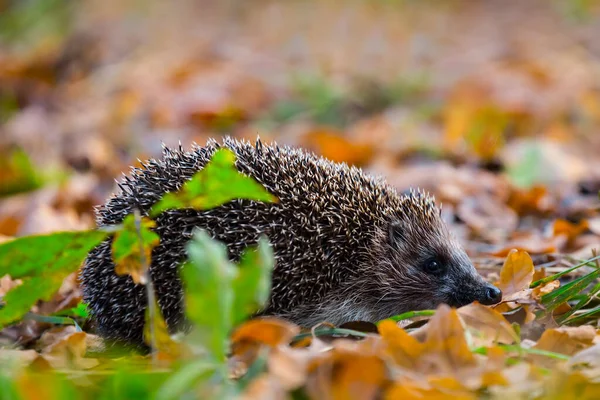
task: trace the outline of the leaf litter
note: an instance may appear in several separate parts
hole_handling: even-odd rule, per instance
[[[503,303],[489,308],[476,303],[457,310],[444,308],[378,323],[376,330],[323,325],[307,331],[281,320],[260,317],[241,324],[228,337],[231,345],[214,341],[215,351],[228,355],[228,375],[243,383],[240,395],[249,398],[284,398],[300,390],[314,398],[599,398],[598,263],[592,250],[600,248],[598,129],[600,118],[596,63],[592,50],[597,31],[573,33],[548,21],[559,17],[556,10],[541,6],[531,13],[527,5],[485,8],[464,4],[461,12],[407,5],[401,12],[356,4],[344,10],[354,29],[330,44],[321,30],[340,18],[340,7],[324,4],[301,10],[292,4],[272,5],[271,11],[287,17],[271,19],[291,48],[281,51],[281,43],[265,33],[261,10],[249,10],[226,35],[222,31],[231,23],[183,7],[170,11],[150,6],[138,29],[147,34],[147,46],[134,53],[140,33],[126,34],[126,12],[109,1],[112,13],[74,11],[77,18],[87,14],[85,27],[66,34],[61,30],[43,32],[49,39],[23,51],[11,49],[1,55],[0,78],[1,163],[0,184],[0,242],[19,247],[20,236],[92,227],[93,207],[113,191],[113,178],[140,159],[159,155],[160,143],[199,142],[225,132],[252,139],[257,136],[304,147],[383,175],[400,190],[419,185],[435,194],[451,227],[485,276],[504,290]],[[82,316],[68,314],[84,328],[57,326],[39,318],[18,321],[0,332],[0,359],[14,374],[1,385],[25,398],[73,398],[71,386],[39,371],[59,371],[89,391],[105,375],[126,367],[105,356],[102,340],[93,335],[93,326]],[[1,273],[2,317],[18,305],[25,312],[47,318],[74,309],[81,299],[73,261],[50,276],[26,276],[23,266],[32,243],[22,243],[24,259],[14,260],[15,253],[0,258]],[[179,366],[197,351],[193,344],[170,336],[159,313],[155,318],[159,364],[146,357],[126,356],[126,361],[153,379],[163,398],[186,392],[181,384],[213,374],[212,366],[201,365],[185,370]],[[238,281],[241,306],[220,321],[231,328],[264,300],[265,280],[257,267],[247,286]],[[92,231],[72,235],[90,238],[79,248],[61,247],[55,235],[44,256],[67,251],[75,257],[101,235]],[[404,60],[428,59],[428,73],[437,79],[412,82]],[[347,84],[366,69],[377,71],[367,104],[360,98],[366,86]],[[290,65],[308,62],[326,66],[323,71],[288,80]],[[414,46],[398,46],[384,58],[376,51],[420,31],[429,32]],[[447,20],[454,44],[445,42],[425,14]],[[121,396],[145,386],[124,372],[128,385],[109,381]],[[9,297],[21,288],[27,292],[38,291],[42,300],[20,304]],[[133,246],[125,270],[141,279],[138,247]],[[316,22],[300,37],[292,28],[306,19]],[[386,15],[377,19],[380,33],[371,33],[367,15]],[[249,257],[248,266],[266,263],[259,250]],[[366,35],[375,39],[363,50],[371,56],[361,60],[361,44]],[[506,35],[489,37],[488,26],[499,26]],[[0,27],[2,40],[21,36],[4,32],[17,23]],[[161,49],[162,26],[174,36]],[[491,56],[479,58],[464,48],[472,46]],[[539,32],[538,42],[524,40],[530,29]],[[220,40],[227,41],[229,50],[214,55]],[[202,28],[201,43],[186,34]],[[469,39],[487,36],[486,45],[469,43]],[[34,269],[45,263],[44,259],[33,259]],[[146,257],[155,241],[149,234]],[[400,80],[383,70],[403,73]],[[233,266],[219,261],[215,263],[226,270]],[[398,92],[376,91],[391,86]]]

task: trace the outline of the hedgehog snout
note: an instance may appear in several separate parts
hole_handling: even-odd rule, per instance
[[[497,303],[502,300],[502,294],[501,290],[494,286],[490,284],[486,284],[485,288],[483,290],[479,300],[480,303],[486,305],[492,305]]]

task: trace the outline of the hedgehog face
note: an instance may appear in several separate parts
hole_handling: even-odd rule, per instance
[[[364,290],[360,301],[365,304],[362,308],[371,313],[374,321],[412,310],[427,309],[435,309],[441,302],[451,306],[458,307],[477,301],[486,305],[494,304],[501,300],[501,291],[489,284],[479,275],[463,249],[447,228],[437,212],[428,214],[427,220],[409,220],[402,217],[406,212],[393,217],[375,238],[376,243],[374,247],[377,254],[373,254],[373,263],[366,271],[370,282]]]

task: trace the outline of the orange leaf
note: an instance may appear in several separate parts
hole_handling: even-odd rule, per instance
[[[512,250],[509,254],[500,272],[500,281],[497,286],[503,291],[503,297],[506,297],[517,292],[528,288],[532,281],[534,272],[534,267],[532,259],[527,252],[516,250]]]
[[[565,235],[570,243],[589,228],[588,220],[583,220],[576,224],[563,219],[557,219],[553,225],[553,232],[554,236]]]
[[[319,399],[362,399],[375,398],[387,380],[387,372],[385,363],[382,358],[377,355],[364,354],[365,349],[361,349],[359,345],[359,348],[352,350],[340,348],[335,348],[325,357],[315,360],[309,367],[309,375],[307,386],[309,397]]]
[[[373,149],[370,145],[353,143],[344,138],[342,133],[328,130],[316,130],[311,132],[307,136],[307,147],[314,148],[317,153],[335,162],[345,162],[351,165],[364,165],[373,157]]]
[[[378,329],[383,340],[387,346],[386,350],[398,365],[404,367],[411,369],[415,369],[419,357],[425,349],[425,345],[421,343],[416,339],[408,334],[405,330],[397,326],[395,322],[386,319],[379,324]]]
[[[429,387],[424,387],[416,382],[407,380],[403,380],[395,383],[385,394],[384,400],[396,400],[394,399],[408,400],[472,400],[476,399],[475,395],[470,393],[466,390],[445,390]]]
[[[262,317],[248,321],[235,330],[230,339],[234,345],[239,342],[244,341],[250,341],[265,344],[274,347],[280,344],[289,343],[294,336],[299,332],[299,328],[295,325],[280,319],[269,317]]]

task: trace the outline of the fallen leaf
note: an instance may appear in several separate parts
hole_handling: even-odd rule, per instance
[[[588,325],[584,325],[577,327],[562,327],[554,329],[549,329],[545,331],[534,347],[536,349],[549,351],[570,356],[575,354],[580,351],[593,345],[593,341],[596,336],[596,332],[594,328]],[[555,361],[545,357],[530,354],[528,357],[537,363],[542,363],[542,365],[551,365]]]
[[[566,236],[568,243],[572,243],[577,237],[589,229],[589,225],[587,220],[582,220],[577,223],[573,223],[563,219],[557,219],[553,225],[553,235],[556,236],[562,235]]]
[[[232,346],[242,342],[247,341],[259,343],[274,347],[280,344],[288,344],[294,336],[299,333],[299,327],[293,324],[280,319],[269,317],[260,317],[246,322],[236,329],[231,336]]]
[[[391,356],[395,363],[402,367],[412,370],[417,369],[419,357],[422,355],[426,348],[425,344],[421,343],[401,328],[395,322],[388,320],[384,320],[377,326],[382,339],[386,346],[386,352]]]
[[[341,132],[320,129],[308,133],[306,137],[307,142],[306,147],[314,149],[314,151],[326,158],[335,162],[344,162],[353,165],[364,165],[373,157],[373,148],[366,144],[357,144],[346,140]]]
[[[74,331],[75,327],[70,326],[54,330],[51,334],[43,335],[47,337],[39,340],[44,343],[49,343],[43,349],[40,357],[47,361],[54,369],[89,369],[99,365],[99,360],[91,358],[84,358],[87,348],[87,333]]]
[[[362,399],[375,398],[388,380],[387,368],[382,358],[368,350],[364,344],[352,349],[335,347],[330,353],[315,359],[309,364],[308,369],[309,374],[306,389],[311,398],[344,399]]]
[[[527,252],[518,250],[513,250],[508,255],[500,272],[500,280],[497,285],[503,291],[503,298],[511,295],[524,289],[527,289],[532,282],[534,271],[533,261]]]
[[[537,300],[539,301],[543,295],[547,294],[560,287],[560,281],[558,280],[554,280],[542,285],[535,287],[532,292],[532,297]]]
[[[457,311],[442,303],[436,310],[436,313],[430,320],[427,326],[427,331],[425,344],[428,357],[421,357],[428,359],[421,361],[430,363],[424,372],[440,374],[461,374],[463,369],[476,366],[475,359],[469,348],[465,338],[465,330],[458,315]]]
[[[498,311],[482,305],[476,302],[458,309],[458,314],[469,328],[471,328],[473,338],[475,339],[478,346],[484,346],[488,347],[496,343],[512,344],[518,342],[519,338],[512,326],[508,322]]]

